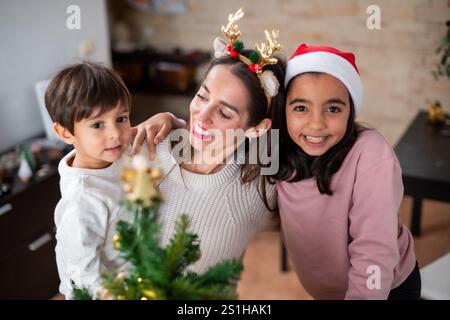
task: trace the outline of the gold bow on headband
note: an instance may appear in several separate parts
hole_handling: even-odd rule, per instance
[[[244,16],[244,12],[241,7],[237,12],[228,16],[228,23],[226,27],[222,26],[222,31],[229,43],[217,37],[214,42],[215,56],[217,58],[227,54],[234,58],[238,59],[248,65],[249,70],[257,75],[268,99],[268,104],[270,107],[271,98],[278,94],[279,86],[279,82],[271,70],[262,70],[265,66],[278,63],[278,59],[274,57],[274,53],[281,50],[281,46],[278,42],[279,30],[274,30],[270,31],[265,30],[266,41],[260,44],[255,44],[255,50],[250,52],[248,57],[241,54],[244,47],[243,41],[239,40],[242,34],[237,23]]]

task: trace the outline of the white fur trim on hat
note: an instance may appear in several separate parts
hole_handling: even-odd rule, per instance
[[[322,72],[333,76],[340,80],[347,88],[352,98],[354,105],[356,114],[358,113],[361,107],[363,92],[363,85],[360,76],[350,62],[334,53],[320,51],[316,52],[305,53],[294,57],[288,61],[287,65],[285,81],[285,88],[291,79],[300,74],[308,72]]]

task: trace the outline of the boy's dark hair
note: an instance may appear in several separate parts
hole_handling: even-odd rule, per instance
[[[343,138],[323,155],[316,157],[311,156],[304,152],[290,137],[287,128],[287,121],[286,117],[285,106],[278,110],[276,118],[274,118],[274,128],[280,129],[280,168],[277,174],[271,178],[276,180],[287,181],[291,183],[310,178],[315,177],[320,194],[332,195],[333,192],[330,187],[332,177],[340,168],[344,160],[356,141],[360,132],[369,128],[355,122],[355,108],[350,94],[349,93],[350,108],[350,112],[346,131]],[[287,93],[293,81],[299,75],[290,80],[286,90]],[[315,72],[308,72],[300,74],[322,74]]]
[[[94,112],[104,113],[115,108],[118,103],[122,103],[128,110],[131,106],[131,96],[121,77],[111,69],[98,63],[84,62],[65,67],[56,74],[51,81],[45,93],[45,103],[52,121],[58,123],[69,131],[74,135],[74,127],[75,123],[91,116]]]

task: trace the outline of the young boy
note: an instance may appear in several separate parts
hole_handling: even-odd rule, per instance
[[[129,146],[132,138],[129,116],[131,101],[130,93],[118,75],[102,65],[87,62],[69,66],[60,71],[51,81],[45,95],[45,101],[50,116],[54,123],[53,128],[57,135],[66,143],[75,146],[73,150],[62,159],[59,165],[61,198],[55,210],[56,237],[57,243],[55,250],[59,275],[61,280],[60,291],[68,299],[72,298],[73,289],[85,287],[95,294],[101,285],[100,278],[102,272],[111,268],[115,269],[123,267],[124,262],[118,259],[118,252],[112,247],[112,238],[115,233],[115,225],[118,220],[128,220],[128,215],[118,201],[124,197],[120,181],[120,166],[122,156]]]

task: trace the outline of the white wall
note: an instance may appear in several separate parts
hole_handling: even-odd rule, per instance
[[[95,42],[95,50],[88,59],[111,64],[107,12],[105,0],[0,0],[0,151],[10,147],[28,138],[44,131],[34,91],[34,84],[38,81],[49,78],[57,69],[66,64],[80,61],[79,52],[80,43],[87,40]],[[68,5],[78,5],[81,10],[81,30],[69,30],[66,26],[66,21],[70,14],[66,13]]]

